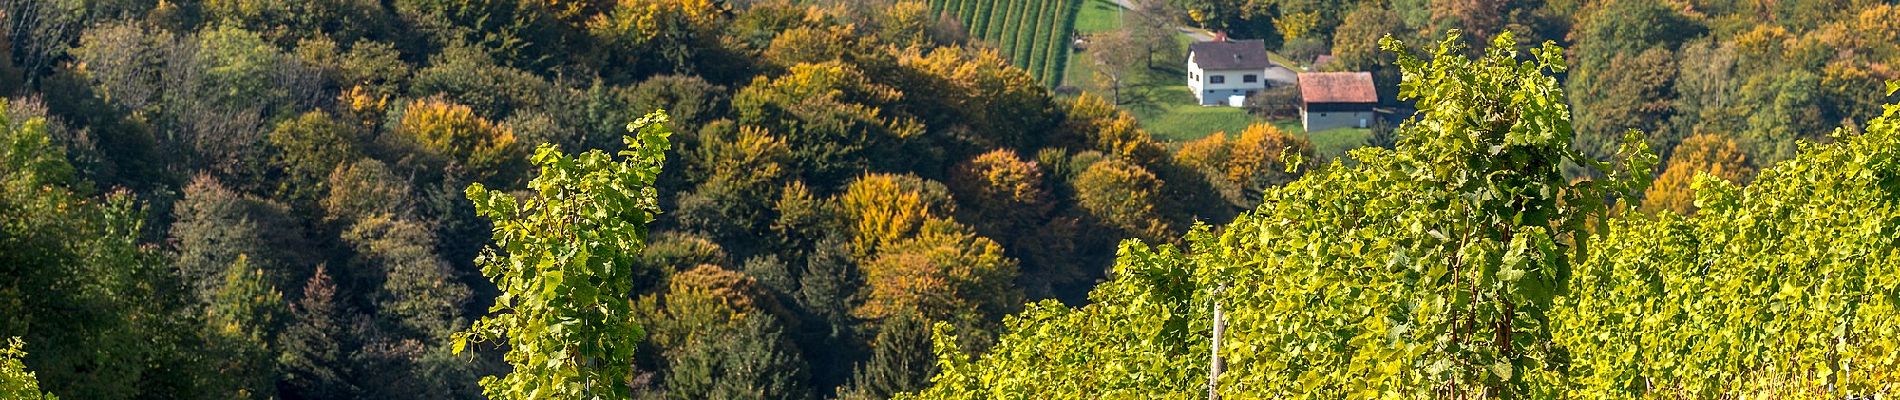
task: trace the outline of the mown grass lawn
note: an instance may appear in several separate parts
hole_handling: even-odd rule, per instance
[[[1309,140],[1314,146],[1316,153],[1325,159],[1330,160],[1346,156],[1348,151],[1365,145],[1371,134],[1371,129],[1349,128],[1341,128],[1309,133],[1299,130],[1299,120],[1290,120],[1293,129],[1288,132],[1298,132]]]
[[[1190,141],[1218,132],[1237,134],[1250,125],[1261,121],[1238,108],[1224,107],[1202,107],[1190,104],[1178,107],[1168,107],[1151,113],[1137,113],[1137,118],[1151,135],[1158,139],[1174,141]]]
[[[1349,151],[1364,146],[1371,134],[1371,129],[1341,128],[1311,133],[1304,131],[1298,119],[1281,119],[1277,120],[1264,121],[1289,134],[1305,138],[1314,146],[1316,154],[1326,160],[1331,160],[1346,156]],[[1264,122],[1257,119],[1251,119],[1247,122],[1229,121],[1227,125],[1212,123],[1203,123],[1206,127],[1219,129],[1208,130],[1209,134],[1204,134],[1175,137],[1166,137],[1150,132],[1160,139],[1181,142],[1203,138],[1214,132],[1224,132],[1231,138],[1237,137],[1248,124]],[[1228,108],[1209,107],[1209,109],[1232,109]]]
[[[1084,0],[1078,10],[1074,30],[1081,35],[1111,31],[1121,26],[1120,7],[1111,0]],[[1091,90],[1093,85],[1094,60],[1085,52],[1071,49],[1064,73],[1062,85]]]
[[[1078,13],[1074,28],[1078,32],[1085,33],[1104,32],[1119,28],[1121,24],[1120,15],[1120,7],[1113,0],[1084,0]]]

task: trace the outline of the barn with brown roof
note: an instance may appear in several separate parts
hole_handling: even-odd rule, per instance
[[[1303,125],[1308,132],[1314,132],[1345,127],[1368,128],[1375,117],[1374,109],[1379,100],[1371,74],[1367,72],[1298,73],[1297,79],[1301,97],[1300,111]]]

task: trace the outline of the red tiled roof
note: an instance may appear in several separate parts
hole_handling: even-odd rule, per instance
[[[1323,73],[1299,73],[1297,78],[1303,102],[1308,103],[1377,103],[1379,99],[1370,72],[1327,72]]]

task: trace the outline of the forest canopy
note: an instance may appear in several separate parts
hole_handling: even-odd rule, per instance
[[[0,397],[84,399],[623,398],[652,399],[1117,398],[1262,397],[1892,397],[1898,380],[1896,210],[1900,7],[1880,1],[1583,0],[1479,1],[1132,0],[1124,10],[1107,1],[1023,0],[0,0]],[[1149,135],[1142,106],[1078,89],[1066,78],[1092,49],[1114,44],[1129,71],[1180,68],[1182,40],[1211,34],[1260,39],[1286,67],[1374,73],[1383,109],[1401,114],[1362,147],[1264,118],[1175,140]],[[1112,13],[1140,31],[1091,43],[1075,31]],[[1209,381],[1211,355],[1224,370]]]

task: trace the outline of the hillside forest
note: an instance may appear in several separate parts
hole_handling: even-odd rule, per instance
[[[1062,83],[1079,0],[0,0],[0,351],[0,399],[467,399],[1508,398],[1886,398],[1900,385],[1900,106],[1900,5],[1877,1],[1589,0],[1133,0],[1124,17],[1130,26],[1203,29],[1260,40],[1285,57],[1332,56],[1315,70],[1372,71],[1387,104],[1417,112],[1346,155],[1318,155],[1308,138],[1265,123],[1184,142],[1154,139],[1127,109]],[[1151,63],[1184,59],[1172,35],[1133,35]]]

